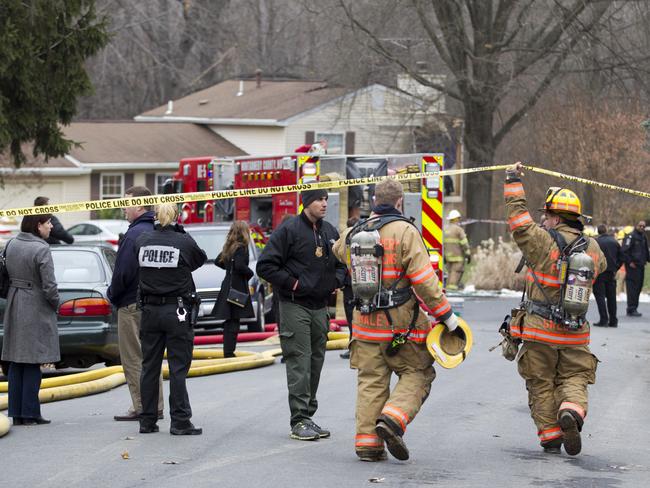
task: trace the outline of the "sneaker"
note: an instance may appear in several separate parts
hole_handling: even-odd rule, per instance
[[[368,450],[364,450],[356,451],[357,455],[361,461],[370,462],[375,462],[387,460],[387,456],[386,451],[382,449],[381,451]]]
[[[319,434],[319,438],[327,438],[331,435],[330,431],[321,427],[312,420],[311,420],[310,420],[304,422],[307,422],[311,428],[313,430]]]
[[[170,427],[170,435],[202,435],[202,428],[196,427],[190,423],[189,427],[184,428]]]
[[[316,431],[314,429],[310,423],[306,421],[301,421],[294,425],[291,430],[290,437],[293,439],[305,441],[311,441],[316,440],[320,438],[320,434]]]
[[[375,429],[378,436],[385,441],[389,452],[398,460],[409,460],[409,452],[401,436],[397,435],[391,428],[389,425],[380,420],[377,424]]]
[[[581,439],[578,422],[571,411],[567,409],[562,411],[560,414],[559,423],[564,436],[563,441],[564,448],[567,454],[574,456],[580,453],[581,449]]]

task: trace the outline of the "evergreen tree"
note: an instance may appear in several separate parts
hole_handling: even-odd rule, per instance
[[[0,155],[9,148],[15,166],[20,167],[26,160],[22,150],[27,143],[32,144],[34,156],[56,157],[64,155],[74,143],[64,137],[60,126],[69,124],[76,112],[76,98],[92,92],[92,86],[84,65],[85,60],[96,53],[108,43],[109,37],[107,32],[108,18],[96,15],[95,0],[1,0],[0,5]]]

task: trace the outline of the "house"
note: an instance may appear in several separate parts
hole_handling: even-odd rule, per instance
[[[193,124],[142,124],[131,121],[112,122],[77,122],[63,128],[66,137],[80,143],[81,147],[73,147],[65,157],[51,159],[47,162],[32,157],[21,169],[13,169],[7,154],[0,156],[0,176],[4,184],[0,191],[0,208],[31,207],[35,197],[40,195],[49,196],[51,203],[81,201],[122,197],[126,189],[134,185],[145,185],[158,194],[165,180],[177,171],[180,159],[187,157],[213,155],[236,156],[246,154],[242,150],[206,128]],[[91,218],[90,211],[59,214],[65,226]]]

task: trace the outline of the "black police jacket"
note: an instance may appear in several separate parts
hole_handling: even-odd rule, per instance
[[[335,289],[343,287],[347,271],[345,265],[339,262],[333,253],[332,246],[340,236],[338,232],[330,223],[320,219],[315,225],[303,214],[289,219],[273,232],[257,263],[257,274],[272,284],[281,301],[290,301],[312,309],[318,309],[326,306],[330,295]],[[297,282],[297,288],[293,290]]]
[[[622,252],[624,261],[628,264],[632,262],[639,266],[645,266],[645,262],[650,262],[650,253],[648,249],[648,243],[645,234],[635,229],[632,233],[626,235],[623,241]]]
[[[141,297],[151,296],[166,297],[188,296],[195,288],[191,273],[205,263],[207,259],[206,253],[201,249],[190,235],[185,233],[180,225],[170,225],[164,227],[156,226],[155,230],[141,234],[136,241],[136,250],[139,266],[139,289]]]
[[[61,244],[61,240],[62,241],[68,244],[73,244],[74,238],[63,226],[58,218],[54,215],[52,215],[51,218],[52,229],[51,230],[50,235],[46,241],[49,244]]]
[[[615,273],[621,265],[622,263],[621,247],[614,237],[608,234],[598,235],[596,240],[606,258],[607,264],[606,271]]]

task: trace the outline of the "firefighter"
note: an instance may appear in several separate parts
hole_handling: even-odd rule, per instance
[[[171,435],[201,435],[202,429],[194,426],[191,421],[192,412],[185,383],[192,359],[194,334],[193,326],[198,314],[198,302],[191,273],[203,265],[207,259],[206,254],[188,234],[176,222],[178,218],[178,206],[172,203],[165,203],[158,206],[156,216],[159,223],[154,230],[141,234],[136,241],[136,248],[139,264],[139,300],[142,311],[140,334],[143,355],[141,381],[142,411],[140,418],[140,434],[159,432],[157,422],[158,387],[163,357],[166,347],[169,366]]]
[[[358,287],[355,291],[357,306],[353,314],[350,350],[350,366],[357,371],[356,435],[355,442],[356,455],[363,461],[380,461],[386,459],[384,442],[395,459],[404,460],[409,459],[409,452],[403,439],[407,426],[417,414],[428,395],[435,376],[432,356],[427,352],[426,339],[432,324],[419,306],[418,297],[429,307],[437,320],[445,323],[450,331],[457,327],[457,319],[440,287],[419,230],[401,214],[403,199],[402,185],[393,180],[386,180],[376,185],[374,200],[375,205],[369,219],[346,231],[334,246],[334,251],[339,260],[347,262],[353,277],[353,290],[355,286],[355,269],[349,257],[351,246],[355,246],[355,232],[369,225],[376,225],[378,239],[381,247],[381,283],[374,288],[382,290],[378,304],[386,303],[385,307],[369,311],[359,306]],[[392,372],[399,378],[392,392],[390,387]]]
[[[567,308],[576,304],[567,292],[566,283],[575,283],[583,277],[574,271],[569,260],[566,282],[562,281],[558,266],[562,268],[566,253],[579,248],[586,251],[579,254],[594,271],[590,274],[585,272],[585,281],[590,288],[592,279],[606,269],[606,260],[595,239],[582,237],[581,203],[573,191],[562,188],[550,188],[545,198],[543,228],[535,224],[528,210],[521,178],[522,163],[517,163],[507,169],[504,190],[507,218],[513,238],[521,250],[528,266],[526,289],[526,299],[510,325],[511,337],[524,342],[517,356],[519,374],[524,378],[529,397],[529,405],[541,445],[548,452],[559,452],[562,444],[568,455],[577,455],[581,449],[580,433],[588,410],[587,385],[595,382],[597,359],[589,350],[590,328],[585,318],[590,290],[582,294],[583,300],[579,311]]]
[[[444,230],[444,257],[448,272],[446,286],[447,290],[458,290],[464,272],[465,260],[469,264],[471,260],[471,254],[468,240],[464,231],[459,224],[461,217],[460,211],[452,209],[447,217],[448,223]]]

